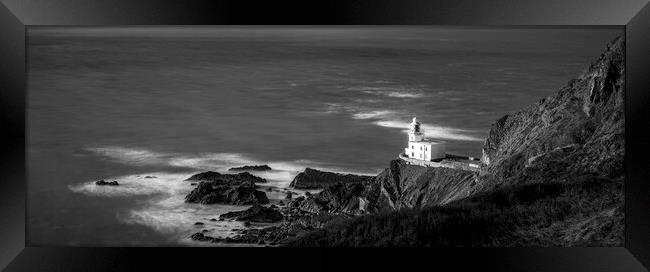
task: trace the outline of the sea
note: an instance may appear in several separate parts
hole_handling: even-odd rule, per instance
[[[562,28],[395,26],[119,26],[113,27],[27,27],[28,72],[27,93],[27,241],[31,246],[228,246],[192,241],[188,236],[202,230],[215,237],[233,236],[243,223],[234,221],[209,221],[227,211],[242,210],[247,206],[188,204],[183,199],[193,187],[185,180],[193,174],[208,170],[223,173],[236,166],[267,164],[274,170],[254,173],[270,181],[259,189],[266,191],[273,204],[282,200],[292,178],[307,167],[333,172],[377,175],[406,147],[408,125],[414,116],[421,122],[428,138],[446,143],[448,154],[480,157],[483,143],[494,120],[523,108],[555,92],[580,73],[605,50],[607,43],[623,33],[622,28]],[[120,186],[95,186],[94,180],[118,181]]]

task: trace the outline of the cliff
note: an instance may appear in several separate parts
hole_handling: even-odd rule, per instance
[[[591,174],[602,177],[615,178],[623,175],[624,143],[624,89],[625,75],[624,54],[625,46],[623,37],[619,37],[607,46],[607,50],[577,78],[572,80],[556,93],[543,99],[519,112],[502,117],[494,123],[484,144],[482,160],[484,167],[481,176],[481,191],[486,191],[496,187],[515,183],[542,182],[551,179],[559,181],[569,181],[571,175]]]
[[[607,46],[606,51],[580,75],[557,92],[518,112],[504,116],[493,124],[483,147],[482,168],[478,174],[455,169],[409,166],[398,160],[391,162],[390,167],[373,179],[365,182],[363,190],[336,186],[329,187],[315,197],[302,200],[297,207],[333,207],[341,211],[371,214],[333,223],[290,240],[287,245],[301,246],[622,246],[624,234],[624,209],[623,192],[624,170],[624,84],[625,80],[624,39],[619,37]]]

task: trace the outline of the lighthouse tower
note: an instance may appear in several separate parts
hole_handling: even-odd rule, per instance
[[[419,142],[423,140],[424,138],[424,132],[422,127],[421,129],[421,125],[419,121],[418,123],[416,117],[415,116],[410,124],[410,128],[408,133],[409,137],[409,142]]]
[[[426,140],[424,137],[424,130],[421,126],[420,122],[414,117],[409,127],[408,136],[409,136],[408,145],[404,150],[404,155],[409,158],[420,160],[429,161],[443,159],[446,155],[444,143],[440,142]]]

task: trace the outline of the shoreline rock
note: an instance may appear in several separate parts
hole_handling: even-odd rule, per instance
[[[222,174],[215,172],[209,171],[194,175],[186,180],[193,181],[201,181],[185,198],[185,202],[189,203],[212,204],[250,205],[253,204],[264,204],[269,203],[269,199],[264,192],[257,190],[256,182],[266,182],[266,180],[252,175],[246,172],[233,175],[229,174]]]
[[[212,171],[209,171],[196,174],[185,180],[188,181],[215,181],[220,182],[234,180],[240,180],[245,181],[249,180],[255,183],[267,183],[266,179],[253,175],[247,172],[245,172],[234,174],[223,174],[216,172]]]

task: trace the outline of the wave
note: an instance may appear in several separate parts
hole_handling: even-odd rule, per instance
[[[119,186],[97,186],[93,180],[67,186],[72,192],[93,196],[108,197],[149,196],[143,204],[118,217],[123,223],[142,225],[170,236],[182,244],[206,246],[204,243],[196,243],[188,238],[197,231],[213,237],[228,237],[238,234],[232,229],[243,228],[243,222],[214,220],[222,213],[243,210],[248,206],[216,205],[204,205],[192,203],[185,203],[184,198],[195,187],[185,180],[197,171],[179,173],[153,172],[104,178],[109,181],[118,180]],[[199,169],[214,169],[226,173],[230,167],[248,164],[260,164],[261,162],[253,160],[242,154],[224,153],[201,154],[196,156],[157,152],[143,149],[133,149],[121,147],[88,148],[98,155],[123,163],[142,165],[158,164]],[[318,162],[307,160],[295,160],[266,163],[274,170],[254,172],[253,174],[267,179],[268,183],[260,184],[260,190],[270,187],[280,188],[267,193],[271,201],[279,201],[285,197],[284,191],[296,175],[306,167],[311,167],[334,172],[351,173],[342,169],[324,166]],[[306,191],[296,191],[302,195]],[[196,221],[204,224],[195,225]]]
[[[424,95],[420,93],[416,93],[400,92],[389,92],[385,94],[386,96],[398,98],[420,98],[424,97]]]
[[[138,149],[122,147],[111,146],[107,147],[101,147],[87,148],[84,150],[106,157],[111,160],[128,164],[141,166],[148,165],[159,165],[165,163],[172,154],[155,152],[143,149]]]
[[[397,114],[397,112],[389,110],[374,110],[376,111],[360,112],[355,113],[351,116],[355,119],[375,119],[393,115]]]
[[[184,195],[175,195],[151,201],[151,202],[145,206],[139,209],[132,210],[122,221],[128,224],[135,224],[147,226],[161,233],[178,235],[179,240],[186,240],[192,234],[203,230],[207,230],[206,235],[227,237],[235,234],[232,229],[243,227],[243,222],[231,221],[211,221],[211,219],[217,219],[220,215],[228,212],[246,209],[247,207],[227,205],[207,205],[184,203]],[[203,225],[195,225],[196,222],[201,222]]]
[[[333,167],[325,163],[317,161],[300,159],[291,161],[263,161],[238,153],[217,153],[187,154],[157,152],[140,148],[131,148],[113,146],[109,147],[105,147],[85,148],[97,155],[105,157],[114,162],[128,165],[143,166],[167,166],[194,169],[198,171],[209,171],[228,172],[229,168],[238,166],[267,164],[274,170],[268,171],[254,172],[260,176],[272,180],[282,180],[291,179],[299,172],[308,167],[320,169],[327,171],[334,169],[348,173],[355,173],[355,170],[347,171],[346,169]]]
[[[402,86],[388,87],[378,87],[362,86],[360,87],[351,87],[347,88],[348,90],[357,91],[373,95],[381,95],[389,97],[398,98],[420,98],[425,97],[423,89],[419,88],[407,87]]]
[[[143,196],[151,196],[142,206],[134,209],[125,215],[118,216],[119,220],[127,224],[135,224],[147,226],[158,232],[176,236],[180,242],[187,241],[190,235],[206,228],[206,234],[225,237],[234,235],[233,229],[243,227],[243,223],[234,221],[213,221],[209,219],[218,218],[222,213],[246,209],[247,207],[227,205],[204,205],[184,202],[184,198],[193,188],[190,182],[184,181],[194,173],[177,173],[155,172],[132,175],[112,177],[107,180],[117,180],[120,185],[116,186],[97,186],[91,181],[68,186],[71,191],[92,196],[105,197]],[[195,225],[196,222],[202,222],[204,225]]]
[[[227,212],[246,209],[247,207],[224,205],[203,205],[184,202],[184,198],[193,188],[190,182],[184,181],[193,173],[174,173],[157,172],[135,175],[113,177],[108,180],[116,180],[121,184],[117,186],[96,186],[92,181],[68,187],[74,192],[93,196],[108,197],[143,195],[152,195],[143,206],[132,210],[125,215],[118,216],[119,220],[127,224],[135,224],[147,226],[158,232],[170,235],[176,235],[179,241],[186,241],[190,235],[204,229],[211,235],[224,237],[234,235],[232,229],[243,227],[242,222],[230,221],[210,221],[210,219],[219,217],[219,215]],[[196,222],[202,222],[204,225],[195,225]],[[153,176],[156,178],[146,178],[146,176]]]
[[[258,164],[258,162],[241,154],[235,153],[207,153],[193,156],[191,155],[182,155],[170,158],[168,162],[169,166],[181,167],[205,170],[216,170],[225,171],[232,166],[252,164]]]
[[[95,181],[89,181],[74,185],[69,185],[68,188],[74,192],[94,196],[113,197],[132,196],[136,195],[175,194],[186,191],[190,188],[188,183],[181,182],[191,176],[192,173],[171,173],[155,172],[153,173],[146,173],[135,175],[128,175],[124,176],[110,177],[104,180],[111,181],[118,181],[119,186],[99,186],[95,185]]]

